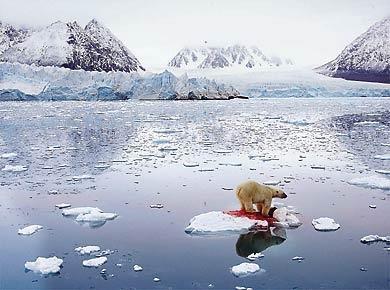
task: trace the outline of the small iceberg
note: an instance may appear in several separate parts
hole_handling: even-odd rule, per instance
[[[97,252],[100,251],[100,247],[98,246],[82,246],[84,247],[79,247],[75,248],[75,251],[81,254],[82,255],[89,254],[93,252]]]
[[[37,257],[36,261],[30,262],[26,262],[25,264],[25,268],[36,273],[40,273],[45,275],[47,274],[58,273],[63,262],[63,260],[58,258],[55,256],[47,258],[41,257]]]
[[[334,231],[339,229],[340,227],[341,226],[337,223],[336,223],[334,219],[326,217],[321,217],[319,218],[311,220],[314,227],[317,231]]]
[[[276,209],[273,214],[273,217],[278,221],[278,225],[285,227],[299,227],[303,223],[292,213],[293,209],[291,210],[285,207],[281,207],[281,208]]]
[[[189,234],[198,235],[216,234],[231,233],[243,233],[248,231],[253,228],[258,227],[268,227],[268,222],[263,220],[258,220],[250,219],[246,217],[237,217],[224,213],[220,211],[214,211],[202,214],[196,216],[191,219],[189,225],[185,228],[185,232]]]
[[[377,242],[383,242],[390,243],[390,236],[385,236],[373,235],[369,235],[360,239],[361,242],[367,244]]]
[[[77,207],[75,208],[74,208],[63,210],[62,215],[67,216],[75,216],[92,213],[93,212],[103,212],[102,210],[96,207]]]
[[[12,152],[10,153],[4,153],[0,155],[0,158],[9,159],[11,159],[17,157],[17,153]]]
[[[143,270],[143,268],[142,267],[138,265],[134,265],[133,268],[134,271],[138,272]]]
[[[2,170],[2,171],[9,172],[21,172],[29,170],[27,166],[19,165],[5,165],[5,166]]]
[[[115,213],[111,213],[99,212],[96,211],[94,212],[83,214],[81,214],[76,217],[76,221],[79,222],[90,222],[92,223],[97,222],[101,222],[114,219],[119,215]]]
[[[260,266],[254,263],[249,263],[245,262],[238,265],[232,267],[231,270],[232,274],[237,277],[242,277],[250,275],[256,273],[260,271],[265,272],[265,270],[264,269],[260,269]]]
[[[253,261],[257,259],[260,259],[264,257],[264,254],[260,252],[258,253],[253,253],[248,256],[247,257],[248,260]]]
[[[107,262],[107,257],[97,257],[99,258],[88,259],[90,260],[85,260],[82,262],[83,266],[88,267],[98,267],[102,265]]]
[[[390,190],[390,179],[385,178],[385,177],[374,175],[370,176],[358,178],[354,178],[348,182],[349,184],[358,186],[366,188],[375,189]]]
[[[386,160],[390,160],[390,154],[384,154],[382,155],[378,155],[374,156],[375,159]]]
[[[24,228],[18,230],[18,234],[21,235],[31,235],[44,228],[40,225],[31,225],[29,226],[28,226]]]
[[[71,204],[63,203],[59,204],[57,204],[54,206],[60,209],[71,207]]]

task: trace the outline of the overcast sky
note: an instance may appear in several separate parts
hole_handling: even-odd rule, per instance
[[[390,14],[390,0],[271,0],[267,1],[261,0],[153,0],[112,0],[108,1],[98,0],[0,0],[0,20],[13,24],[24,25],[45,26],[55,21],[77,21],[84,26],[90,19],[95,18],[104,24],[136,55],[143,65],[149,68],[164,66],[182,47],[201,45],[206,41],[212,45],[223,45],[239,43],[258,46],[265,51],[273,54],[292,58],[298,65],[319,65],[331,60],[348,44],[371,25]]]

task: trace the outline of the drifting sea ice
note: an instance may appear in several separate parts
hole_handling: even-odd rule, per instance
[[[189,234],[200,235],[228,233],[246,232],[252,228],[257,226],[264,227],[268,227],[268,222],[266,221],[255,220],[244,217],[235,217],[224,213],[220,211],[214,211],[195,216],[190,220],[190,224],[185,228],[185,232]]]
[[[84,247],[79,247],[75,248],[75,251],[80,253],[82,255],[87,254],[91,254],[89,253],[100,251],[100,247],[98,246],[82,246]]]
[[[101,222],[114,219],[119,215],[115,213],[111,213],[99,212],[96,211],[94,212],[83,214],[81,214],[76,217],[76,221],[79,222]]]
[[[349,181],[348,183],[352,185],[360,186],[361,187],[375,189],[390,190],[390,180],[384,177],[375,175],[364,177],[359,178],[355,178]]]
[[[390,170],[385,170],[377,169],[379,170],[376,170],[374,171],[381,174],[390,175]]]
[[[100,209],[95,207],[78,207],[74,208],[68,209],[63,210],[62,215],[67,216],[76,216],[84,214],[87,214],[95,212],[104,212]]]
[[[374,156],[375,159],[386,160],[390,160],[390,154],[385,154],[383,155],[378,155]]]
[[[303,224],[302,223],[300,220],[285,207],[281,207],[281,208],[276,209],[273,214],[273,217],[278,220],[278,224],[287,227],[298,227]]]
[[[5,165],[5,166],[2,170],[2,171],[9,172],[21,172],[29,170],[27,166],[19,165]]]
[[[30,262],[26,262],[25,264],[25,268],[32,271],[36,273],[47,274],[56,273],[60,271],[60,266],[62,265],[63,261],[63,260],[58,258],[55,256],[53,257],[46,258],[42,257],[37,257],[36,261]]]
[[[383,242],[390,243],[390,236],[385,236],[373,235],[369,235],[364,237],[363,237],[359,240],[363,243]]]
[[[31,235],[35,233],[41,229],[43,229],[44,228],[40,225],[32,225],[28,226],[24,228],[18,230],[18,234],[21,235]]]
[[[334,231],[339,229],[340,227],[341,226],[337,223],[336,223],[334,219],[326,217],[322,217],[320,218],[314,219],[313,218],[312,223],[314,227],[317,231]]]
[[[260,271],[262,272],[266,272],[265,271],[264,269],[260,269],[260,266],[254,263],[249,263],[245,262],[238,265],[232,267],[231,270],[232,274],[237,277],[242,277],[250,275]]]
[[[57,204],[54,206],[60,209],[71,207],[71,204],[63,203],[59,204]]]
[[[138,272],[143,270],[143,268],[142,267],[138,265],[134,265],[133,268],[134,271]]]
[[[17,153],[11,152],[13,153],[5,153],[0,155],[0,158],[9,159],[13,158],[17,156]]]
[[[257,259],[263,258],[264,256],[264,254],[260,252],[261,253],[253,253],[248,256],[247,257],[248,260],[253,261]]]
[[[107,257],[97,257],[99,258],[88,259],[90,260],[85,260],[82,262],[83,266],[88,267],[98,267],[102,265],[107,262]]]

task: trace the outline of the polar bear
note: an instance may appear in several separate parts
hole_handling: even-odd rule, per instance
[[[250,180],[248,180],[238,185],[236,189],[236,195],[241,205],[241,209],[247,212],[255,212],[252,204],[256,204],[257,210],[264,216],[268,215],[271,207],[272,198],[276,197],[281,198],[286,198],[287,196],[282,190],[274,187],[269,186]]]

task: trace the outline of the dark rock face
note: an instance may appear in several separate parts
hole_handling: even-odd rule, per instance
[[[349,80],[354,80],[372,82],[390,83],[390,17],[386,18],[370,27],[366,32],[361,35],[343,50],[339,56],[334,60],[316,69],[320,73],[334,77],[343,78]]]
[[[32,33],[30,37],[19,37],[20,41],[14,41],[4,49],[4,53],[0,57],[2,61],[16,62],[46,66],[54,66],[63,67],[71,69],[82,69],[88,71],[103,71],[108,72],[113,71],[134,72],[140,70],[145,70],[141,65],[137,58],[105,27],[95,20],[91,20],[84,29],[76,22],[71,22],[67,23],[57,22],[39,31]],[[8,29],[8,32],[3,32],[0,38],[5,35],[9,38],[13,37],[17,31]],[[18,34],[23,35],[19,31]]]
[[[7,49],[14,45],[24,41],[29,35],[32,32],[26,29],[19,29],[7,24],[3,23],[0,20],[0,54],[4,52]]]

